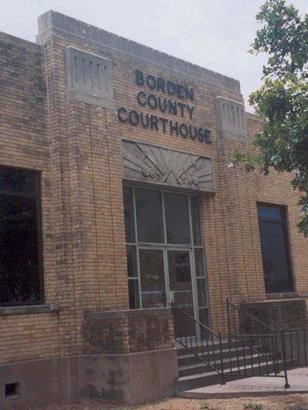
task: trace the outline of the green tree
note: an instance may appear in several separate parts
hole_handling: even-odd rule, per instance
[[[298,225],[301,232],[308,236],[308,78],[308,15],[301,16],[299,12],[294,6],[286,4],[285,0],[266,0],[256,17],[261,24],[261,28],[257,31],[251,52],[256,53],[266,53],[269,59],[263,69],[263,85],[250,95],[250,102],[264,122],[263,130],[255,136],[252,142],[253,152],[247,153],[237,151],[234,155],[232,162],[236,164],[243,164],[248,172],[258,168],[266,175],[272,168],[279,172],[287,172],[291,174],[291,183],[294,189],[300,192],[299,204],[302,210],[301,220]]]

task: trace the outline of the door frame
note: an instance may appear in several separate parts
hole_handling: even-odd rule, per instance
[[[137,277],[129,277],[129,281],[138,279],[138,292],[140,307],[142,306],[141,280],[140,273],[140,268],[139,249],[159,249],[163,251],[164,261],[165,288],[167,301],[166,306],[170,306],[169,283],[169,278],[166,279],[168,266],[167,255],[168,250],[185,250],[189,251],[190,259],[192,287],[193,305],[194,318],[198,321],[200,317],[199,312],[202,308],[209,312],[209,299],[207,281],[207,275],[206,258],[204,246],[204,228],[202,220],[202,210],[200,205],[199,212],[199,217],[201,241],[198,245],[194,243],[194,237],[192,215],[192,198],[200,197],[199,193],[183,191],[179,190],[134,183],[126,181],[123,185],[126,188],[131,189],[132,193],[132,205],[133,221],[135,236],[134,242],[126,242],[126,246],[134,246],[136,250]],[[161,195],[161,204],[164,238],[163,242],[158,243],[148,242],[143,242],[138,240],[138,228],[135,191],[139,189],[143,190],[158,191]],[[190,244],[168,244],[166,237],[165,195],[168,193],[179,194],[187,197],[188,205],[189,226],[191,242]],[[206,301],[206,306],[200,306],[198,302],[198,282],[201,278],[205,283]],[[196,249],[201,249],[203,256],[203,275],[196,275],[196,264],[195,255]]]
[[[165,252],[166,256],[164,257],[166,258],[168,282],[168,290],[169,294],[174,291],[170,291],[170,281],[169,268],[168,255],[168,251],[183,251],[188,252],[189,256],[190,266],[190,271],[191,287],[192,299],[193,315],[196,320],[199,321],[198,293],[197,292],[197,282],[195,272],[195,264],[194,253],[193,248],[189,247],[178,247],[171,245],[166,247]],[[196,335],[199,340],[201,333],[199,323],[195,322]],[[168,297],[167,300],[167,306],[170,307],[172,306],[171,302],[168,303]]]
[[[142,300],[142,280],[141,275],[139,254],[139,250],[158,250],[162,252],[163,257],[164,279],[165,285],[166,303],[166,307],[171,308],[172,304],[173,297],[170,296],[173,292],[170,288],[170,277],[169,272],[168,251],[182,251],[187,252],[189,256],[190,268],[191,293],[192,295],[192,303],[194,318],[199,321],[198,293],[197,295],[197,282],[195,274],[195,264],[193,248],[186,246],[181,245],[179,246],[163,244],[162,245],[158,245],[138,245],[138,253],[137,257],[138,259],[140,279],[139,295]],[[200,326],[196,322],[196,328],[197,336],[200,335]]]

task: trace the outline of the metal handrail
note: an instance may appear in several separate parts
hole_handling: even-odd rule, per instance
[[[197,324],[209,334],[209,338],[204,346],[202,339],[198,340],[198,336],[196,336],[195,342],[196,346],[194,346],[192,340],[192,336],[183,336],[176,338],[177,343],[190,352],[200,361],[207,366],[214,370],[221,378],[221,384],[225,384],[224,371],[223,357],[222,342],[222,338],[221,333],[217,333],[215,332],[203,323],[178,306],[176,306],[172,302],[172,310],[175,317],[175,311],[179,311],[183,315],[190,319],[194,324],[194,326]],[[210,342],[211,346],[211,353],[216,354],[216,350],[215,345],[219,348],[218,353],[219,351],[220,358],[218,362],[219,367],[217,366],[216,359],[214,359],[214,366],[210,361],[205,359],[203,353],[202,348],[206,347],[208,353],[210,353],[209,344]],[[187,342],[188,337],[190,340],[190,346]],[[214,336],[218,340],[214,343]],[[184,338],[185,342],[182,342]]]
[[[240,335],[241,334],[238,334],[234,335],[229,335],[229,338],[236,340],[248,340],[253,341],[255,342],[255,338],[259,338],[257,339],[263,338],[266,342],[266,338],[274,338],[274,340],[277,336],[277,334],[266,334],[250,335],[246,334]],[[255,346],[255,343],[251,343],[250,347],[256,354],[262,358],[266,358],[266,360],[269,360],[276,367],[277,353],[278,352],[274,352],[274,358],[272,358],[265,353],[261,351],[261,346]]]
[[[182,336],[176,336],[176,341],[185,349],[191,353],[202,363],[216,372],[221,378],[221,384],[225,384],[226,377],[236,374],[240,377],[247,377],[247,375],[253,375],[258,370],[259,376],[273,376],[285,378],[285,388],[289,387],[288,381],[287,366],[290,357],[294,362],[295,353],[297,353],[297,363],[299,363],[301,358],[306,356],[306,349],[300,353],[298,349],[299,343],[299,331],[296,332],[296,340],[297,352],[295,349],[292,338],[290,347],[286,347],[286,333],[273,331],[260,334],[231,334],[230,332],[223,342],[221,332],[215,332],[206,325],[193,317],[193,315],[178,306],[172,305],[172,310],[174,319],[175,333],[180,329]],[[301,338],[305,338],[305,332]]]
[[[240,312],[253,321],[262,326],[269,331],[276,334],[276,330],[272,327],[267,324],[253,315],[249,313],[242,309],[238,306],[229,301],[228,297],[227,300],[227,311],[228,329],[228,333],[231,334],[231,324],[230,311],[230,307],[232,307],[234,312],[236,310],[238,313],[238,317]]]
[[[219,333],[217,333],[211,329],[203,323],[201,322],[197,319],[191,315],[189,313],[178,306],[176,306],[173,304],[172,308],[180,311],[195,322],[195,323],[199,324],[199,326],[203,328],[211,334],[212,334],[217,337],[219,337]]]
[[[277,364],[279,363],[277,360],[278,353],[277,348],[277,339],[280,338],[281,340],[281,352],[283,367],[283,371],[284,375],[279,377],[285,377],[285,388],[289,388],[287,369],[286,341],[286,331],[281,331],[279,332],[274,328],[270,326],[258,318],[242,309],[238,306],[229,301],[227,297],[227,309],[228,331],[228,338],[237,337],[243,337],[245,336],[238,333],[236,318],[235,319],[235,325],[236,335],[231,336],[231,329],[230,306],[233,310],[233,312],[237,311],[238,317],[240,321],[240,313],[243,314],[251,320],[266,329],[269,333],[261,333],[245,335],[254,338],[274,338],[274,347],[273,358],[269,357],[270,362],[274,365],[275,371],[275,376],[277,376]],[[256,347],[257,348],[253,347],[254,351],[262,356],[264,354],[261,349],[261,345]],[[306,349],[304,345],[304,352],[306,358]],[[297,343],[298,341],[298,330],[297,332]],[[305,331],[304,334],[305,337]]]

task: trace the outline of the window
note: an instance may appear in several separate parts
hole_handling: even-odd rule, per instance
[[[136,190],[135,197],[136,204],[137,224],[137,228],[138,238],[140,242],[144,242],[159,243],[163,242],[162,212],[161,203],[161,196],[158,191],[144,190],[138,189],[140,190]]]
[[[0,167],[0,306],[25,305],[42,303],[43,297],[41,275],[40,243],[39,186],[39,174],[36,172],[6,167]]]
[[[266,204],[258,204],[258,213],[260,236],[263,264],[266,293],[289,292],[293,290],[289,251],[288,244],[288,236],[286,214],[286,207]]]
[[[188,201],[187,196],[183,195],[176,194],[170,193],[166,193],[164,197],[165,211],[166,226],[167,234],[167,242],[174,244],[188,244],[191,242],[190,237],[190,230],[188,205]]]
[[[128,283],[129,293],[129,305],[131,309],[138,308],[146,308],[163,307],[172,301],[177,305],[184,307],[194,315],[193,305],[198,311],[200,316],[208,323],[207,314],[208,305],[206,285],[205,262],[202,241],[199,197],[193,195],[134,187],[124,186],[124,209],[126,234]]]

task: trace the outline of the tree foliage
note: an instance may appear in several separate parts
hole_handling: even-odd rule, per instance
[[[264,125],[262,131],[255,136],[252,143],[255,153],[235,152],[233,160],[234,164],[243,163],[247,171],[252,171],[258,166],[265,175],[272,169],[281,172],[287,172],[291,174],[291,185],[301,193],[299,203],[302,213],[298,229],[308,236],[308,79],[308,15],[302,16],[294,6],[286,4],[285,0],[267,0],[262,7],[256,18],[261,23],[261,27],[257,32],[251,51],[255,53],[263,52],[268,55],[268,62],[263,68],[263,85],[250,95],[250,102],[255,108],[257,114],[263,119]]]

